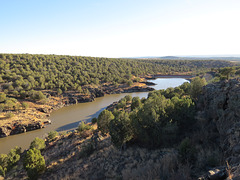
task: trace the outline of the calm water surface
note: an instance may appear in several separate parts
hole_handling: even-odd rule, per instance
[[[49,132],[53,130],[59,131],[66,131],[76,129],[79,123],[83,120],[89,123],[93,117],[98,117],[99,113],[112,103],[112,102],[120,100],[123,97],[129,94],[133,97],[138,96],[141,98],[146,96],[147,98],[148,92],[140,92],[138,93],[129,93],[119,94],[105,95],[104,97],[96,98],[95,102],[82,103],[62,108],[52,113],[51,114],[50,119],[53,123],[45,128],[24,133],[3,138],[0,138],[0,153],[8,153],[10,149],[16,146],[22,147],[22,149],[27,149],[32,141],[36,137],[44,138],[47,134]],[[158,84],[154,86],[150,86],[157,90],[162,89],[166,89],[170,87],[176,87],[188,81],[182,78],[159,78],[155,80],[149,80],[149,81]]]

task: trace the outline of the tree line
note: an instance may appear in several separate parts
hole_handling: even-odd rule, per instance
[[[195,122],[195,103],[198,97],[202,93],[202,88],[206,83],[205,79],[201,79],[200,77],[197,77],[192,80],[191,84],[187,82],[178,87],[155,91],[150,92],[147,99],[136,97],[132,98],[130,94],[119,100],[113,111],[103,110],[97,119],[98,129],[104,134],[109,133],[112,141],[115,146],[122,149],[127,143],[135,143],[150,148],[167,147],[182,140],[183,138]]]
[[[26,99],[45,102],[45,95],[41,92],[44,90],[51,90],[56,91],[58,95],[70,90],[85,94],[88,94],[87,88],[82,88],[86,85],[100,85],[104,83],[110,83],[115,85],[127,83],[130,87],[133,81],[139,81],[139,77],[151,74],[155,74],[159,73],[163,74],[186,73],[194,74],[204,72],[213,68],[219,67],[233,66],[232,62],[224,61],[218,61],[208,60],[201,61],[159,60],[120,59],[107,58],[74,56],[52,55],[13,54],[0,54],[0,111],[3,110],[18,109],[25,105],[16,102],[16,99]]]

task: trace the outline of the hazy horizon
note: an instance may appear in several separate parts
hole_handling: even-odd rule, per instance
[[[240,58],[240,54],[228,54],[230,55],[226,54],[224,55],[218,54],[220,55],[173,55],[159,56],[161,55],[157,56],[139,56],[123,57],[114,57],[98,56],[85,56],[86,57],[90,57],[107,58],[155,58],[172,57],[177,57],[182,58],[180,57],[185,58],[183,57],[190,58],[212,58],[216,57],[225,58],[223,57],[230,58]],[[55,54],[39,53],[4,53],[0,52],[0,54],[24,54],[41,55],[57,55],[62,56],[60,55],[67,56],[81,56],[83,55],[78,55],[62,54]],[[84,57],[84,55],[82,56]]]

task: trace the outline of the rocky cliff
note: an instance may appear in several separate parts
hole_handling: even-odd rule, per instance
[[[234,176],[239,176],[240,172],[240,79],[234,79],[230,80],[227,80],[205,86],[203,89],[203,94],[200,98],[199,104],[198,104],[201,116],[206,122],[206,124],[213,124],[210,129],[207,128],[206,131],[211,131],[214,129],[218,133],[218,137],[216,137],[216,142],[218,142],[222,150],[225,162],[231,165],[228,167],[224,167],[218,170],[222,170],[225,174],[232,173],[234,179]],[[229,172],[229,167],[232,172]],[[228,168],[228,171],[225,169]]]

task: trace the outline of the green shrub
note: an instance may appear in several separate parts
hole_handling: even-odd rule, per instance
[[[24,159],[24,166],[27,171],[27,173],[30,179],[37,179],[38,175],[43,172],[44,172],[45,168],[46,167],[44,158],[41,154],[40,150],[33,148],[34,149],[29,149]]]
[[[31,97],[32,99],[37,101],[45,99],[47,97],[40,91],[33,91],[33,94],[32,92]]]
[[[119,100],[117,105],[117,109],[124,108],[126,107],[127,101],[125,97]]]
[[[62,93],[62,91],[59,87],[57,90],[57,95],[61,95]]]
[[[128,113],[127,113],[123,111],[116,117],[112,120],[110,122],[109,130],[111,137],[111,139],[114,145],[118,148],[122,148],[125,143],[131,140],[133,136],[133,133],[130,120]]]
[[[231,75],[235,74],[236,70],[235,72],[235,68],[231,67],[223,67],[225,68],[221,68],[219,71],[220,74],[223,79],[229,79]]]
[[[21,148],[16,146],[13,150],[12,148],[8,154],[8,169],[12,167],[14,165],[20,160]]]
[[[56,131],[50,131],[48,134],[48,140],[51,141],[55,140],[55,138],[60,134]]]
[[[108,133],[109,129],[109,122],[114,119],[114,115],[112,114],[113,113],[107,110],[103,110],[105,111],[102,111],[98,117],[97,123],[98,127],[98,129],[103,133],[101,134],[105,134]]]
[[[6,171],[7,173],[8,162],[8,158],[7,154],[0,154],[0,176],[1,174],[4,178]]]
[[[29,104],[25,102],[22,103],[22,108],[25,109],[27,109],[29,106]]]
[[[0,165],[0,176],[3,176],[4,177],[7,171],[7,168],[5,168]]]
[[[137,76],[134,80],[134,82],[140,82],[141,79],[138,77]]]
[[[94,152],[94,147],[92,142],[88,142],[87,144],[83,146],[81,151],[79,155],[80,158],[84,157],[88,157],[90,155]]]
[[[62,137],[66,136],[68,133],[67,131],[63,131],[65,132],[61,132],[58,134]]]
[[[16,91],[14,91],[11,93],[15,96],[18,96],[19,95],[18,91],[14,90]]]
[[[193,162],[196,158],[196,150],[194,146],[192,144],[189,138],[185,138],[180,144],[178,148],[179,150],[179,156],[182,162]]]
[[[5,167],[7,167],[8,163],[8,158],[7,154],[0,154],[0,166]]]
[[[4,112],[3,111],[5,108],[4,104],[2,103],[0,103],[0,112]]]
[[[132,80],[128,80],[127,83],[128,86],[132,86],[133,85],[133,81]]]
[[[39,100],[39,103],[42,104],[46,104],[48,101],[48,99],[46,98]]]
[[[135,110],[134,109],[142,106],[142,103],[139,97],[133,97],[132,99],[131,110]]]
[[[202,92],[203,85],[204,86],[206,85],[206,81],[205,78],[202,78],[201,80],[201,78],[197,76],[197,77],[194,78],[191,82],[191,89],[190,93],[192,98],[194,99],[198,99],[197,98]]]
[[[127,102],[132,101],[132,96],[131,95],[127,95],[123,98],[125,98]]]
[[[0,95],[0,103],[4,102],[6,99],[6,94],[3,92],[1,92]]]
[[[90,130],[91,128],[91,126],[87,124],[84,123],[86,122],[82,121],[79,125],[77,129],[78,132],[81,132],[86,130]]]
[[[34,149],[42,150],[46,147],[45,142],[44,140],[37,137],[33,140],[35,141],[32,141],[30,145],[30,149],[36,148]]]
[[[93,124],[97,123],[97,118],[93,118],[91,121],[92,123]]]
[[[20,148],[16,146],[13,150],[12,148],[9,153],[7,154],[9,155],[5,154],[0,154],[0,175],[2,175],[4,177],[7,171],[8,170],[9,170],[20,160],[21,148]]]

